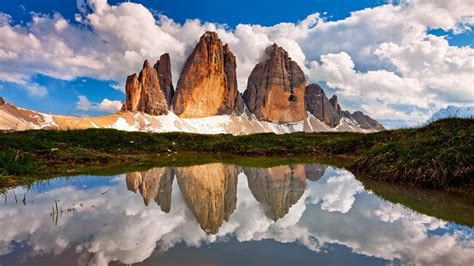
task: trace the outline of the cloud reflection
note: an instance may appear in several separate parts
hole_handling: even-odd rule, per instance
[[[269,168],[242,168],[237,166],[214,163],[189,167],[159,168],[112,177],[115,181],[99,186],[56,186],[60,180],[51,180],[49,190],[33,189],[27,196],[26,206],[15,204],[13,193],[20,196],[27,192],[25,188],[17,188],[7,194],[7,203],[0,207],[0,257],[20,251],[15,247],[19,244],[32,248],[26,252],[27,258],[44,255],[59,255],[71,249],[77,254],[77,264],[105,265],[112,261],[135,263],[146,260],[157,250],[165,252],[179,243],[184,243],[191,248],[235,237],[240,242],[270,239],[284,243],[298,243],[315,252],[327,251],[331,244],[341,244],[348,247],[355,253],[411,264],[427,264],[462,265],[474,261],[473,239],[471,231],[455,230],[451,233],[433,234],[435,230],[447,227],[447,223],[425,215],[416,213],[405,207],[385,201],[365,191],[361,183],[348,171],[315,165],[294,165]],[[62,211],[56,227],[49,214],[54,200],[58,200]],[[66,211],[73,206],[74,211]],[[75,184],[82,178],[77,177]]]

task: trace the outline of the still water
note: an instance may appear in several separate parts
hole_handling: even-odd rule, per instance
[[[261,168],[243,167],[218,163],[185,167],[166,167],[108,177],[86,176],[53,179],[35,184],[30,187],[18,187],[7,192],[0,206],[0,265],[96,265],[119,264],[174,265],[417,265],[474,265],[474,232],[472,227],[445,221],[416,212],[402,205],[385,200],[368,190],[348,171],[318,164],[300,164]]]

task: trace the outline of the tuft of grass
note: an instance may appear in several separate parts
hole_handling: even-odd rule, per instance
[[[4,177],[13,173],[19,175],[25,175],[23,176],[29,175],[35,172],[38,168],[38,163],[33,157],[18,150],[18,151],[14,152],[10,151],[0,153],[0,176]]]

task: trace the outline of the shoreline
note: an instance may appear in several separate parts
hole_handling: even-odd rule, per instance
[[[323,161],[339,160],[332,165],[346,168],[356,175],[376,180],[438,189],[471,190],[474,186],[472,175],[474,170],[472,150],[474,149],[472,134],[474,130],[474,119],[444,119],[421,128],[390,130],[368,134],[341,132],[274,134],[268,133],[243,136],[221,135],[204,135],[184,133],[158,133],[128,132],[105,129],[74,130],[68,131],[40,130],[0,133],[0,187],[7,187],[55,176],[86,173],[88,169],[94,171],[110,168],[115,169],[181,163],[208,162],[214,160],[223,160],[230,163],[241,161],[255,161],[263,163],[263,158],[275,162],[295,161],[299,158],[309,158],[315,161]]]

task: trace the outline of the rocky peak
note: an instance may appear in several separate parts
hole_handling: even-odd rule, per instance
[[[177,85],[175,96],[173,99],[173,108],[175,113],[180,116],[190,118],[229,114],[233,113],[237,109],[244,109],[239,104],[236,74],[236,58],[227,45],[223,45],[216,32],[206,32],[200,39],[192,53],[188,58],[184,66]]]
[[[248,80],[247,88],[244,93],[243,98],[250,112],[254,113],[257,119],[277,123],[286,123],[304,120],[305,115],[304,94],[306,82],[304,74],[298,64],[292,60],[284,49],[274,44],[265,49],[266,59],[262,62],[258,63],[253,70]]]
[[[334,127],[338,125],[340,121],[340,116],[334,108],[332,103],[328,99],[324,92],[320,86],[316,84],[311,84],[306,86],[305,93],[305,101],[306,111],[313,115],[319,120],[329,126]]]
[[[0,105],[6,104],[5,103],[5,102],[3,98],[1,96],[0,99]]]
[[[379,122],[372,118],[360,111],[356,111],[351,114],[351,117],[358,123],[360,127],[364,129],[368,129],[385,130],[385,128]]]
[[[125,91],[126,89],[126,100],[122,109],[123,111],[142,112],[153,115],[164,115],[168,114],[168,109],[169,109],[166,97],[160,86],[160,81],[156,69],[151,66],[148,60],[145,60],[143,67],[139,75],[134,74],[127,77]]]
[[[154,66],[154,68],[157,72],[160,83],[160,87],[163,92],[165,95],[167,102],[168,106],[171,106],[171,102],[174,94],[174,88],[172,82],[171,64],[171,60],[169,54],[165,52],[156,63]]]
[[[329,100],[333,108],[337,113],[340,117],[341,116],[341,112],[342,112],[341,108],[338,102],[338,99],[336,95],[333,95]]]

